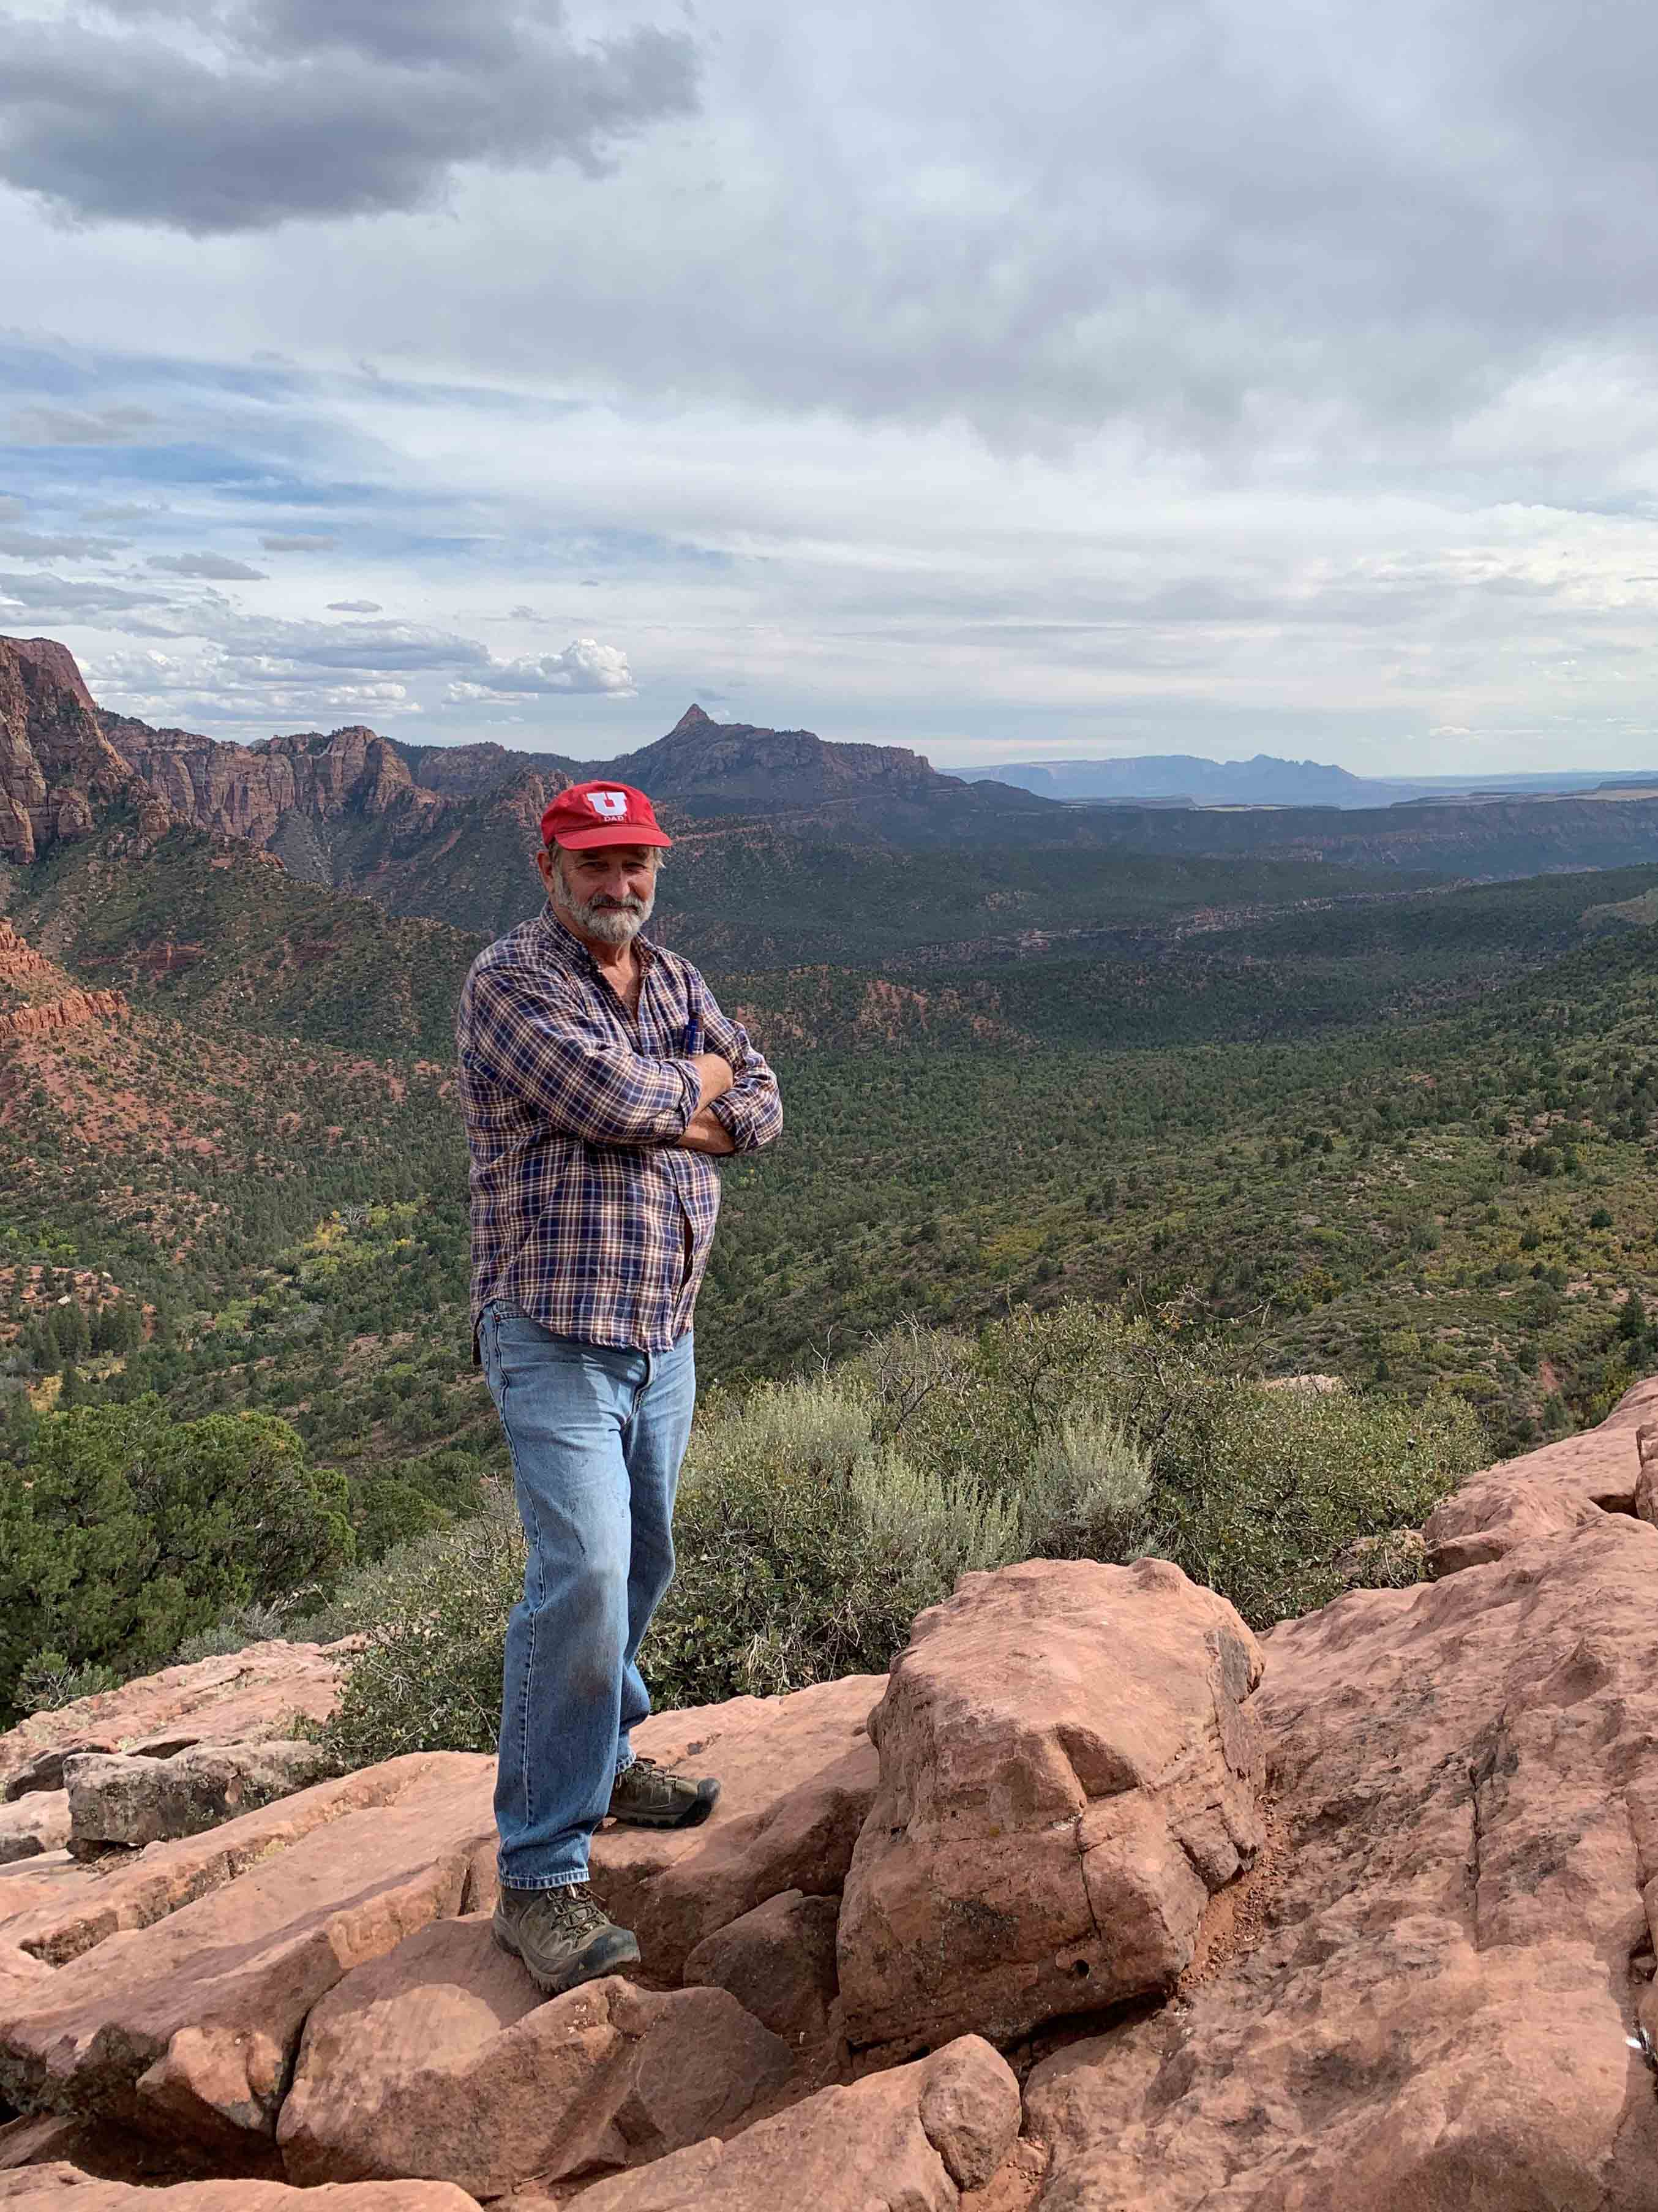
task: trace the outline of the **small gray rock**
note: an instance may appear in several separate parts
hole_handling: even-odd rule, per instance
[[[167,1759],[130,1754],[74,1756],[66,1762],[65,1772],[71,1827],[70,1847],[78,1855],[90,1855],[112,1847],[140,1848],[150,1843],[196,1834],[323,1780],[330,1768],[319,1747],[299,1741],[263,1743],[195,1747]]]

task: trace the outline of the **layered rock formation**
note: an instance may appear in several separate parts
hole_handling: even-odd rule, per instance
[[[340,1691],[339,1660],[346,1647],[271,1641],[235,1653],[180,1665],[33,1716],[0,1737],[0,1797],[9,1802],[33,1790],[62,1789],[65,1759],[77,1753],[125,1751],[161,1758],[197,1746],[268,1741],[286,1736],[295,1716],[320,1722],[331,1714]]]
[[[126,764],[102,732],[96,710],[70,653],[54,641],[0,638],[0,857],[27,864],[58,841],[90,835],[101,806],[125,796],[138,805],[145,795]]]
[[[0,1042],[14,1038],[50,1036],[91,1024],[125,1018],[131,1012],[125,993],[105,989],[74,989],[57,999],[0,1013]]]
[[[427,812],[442,810],[439,797],[417,787],[403,759],[390,742],[362,726],[350,726],[326,735],[313,733],[280,737],[248,747],[173,730],[157,731],[130,718],[105,715],[102,727],[131,772],[180,819],[218,835],[244,838],[261,848],[270,846],[289,814],[322,823],[350,811],[370,817],[391,814],[416,824]]]
[[[1075,2212],[1644,2212],[1658,2200],[1658,1382],[1632,1391],[1601,1430],[1475,1478],[1429,1524],[1436,1583],[1357,1591],[1255,1642],[1223,1603],[1165,1566],[1035,1565],[975,1577],[922,1620],[893,1675],[653,1719],[641,1747],[721,1772],[728,1790],[706,1826],[679,1833],[609,1831],[595,1840],[595,1884],[645,1940],[641,1972],[544,2002],[487,1935],[493,1882],[489,1761],[435,1753],[392,1761],[94,1871],[52,1850],[0,1869],[0,2093],[32,2114],[0,2130],[0,2192],[31,2206],[102,2187],[63,2165],[192,2154],[255,2184],[465,2191],[450,2199],[593,2211]]]

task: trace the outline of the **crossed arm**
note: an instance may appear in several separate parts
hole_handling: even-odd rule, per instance
[[[721,1155],[758,1148],[781,1129],[781,1109],[774,1074],[740,1026],[726,1018],[697,976],[695,1020],[713,1050],[659,1060],[618,1047],[613,1036],[573,1008],[555,1010],[513,988],[515,981],[485,971],[471,985],[462,1059],[532,1103],[568,1133],[593,1144],[681,1148]]]

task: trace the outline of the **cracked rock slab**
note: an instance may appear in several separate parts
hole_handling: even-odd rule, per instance
[[[230,1823],[210,1837],[154,1847],[165,1863],[146,1873],[145,1860],[108,1878],[108,1911],[117,1926],[47,1976],[21,2008],[0,2017],[0,2092],[20,2107],[108,2118],[156,2136],[238,2150],[270,2136],[305,2020],[319,1999],[354,1966],[384,1954],[419,1927],[465,1909],[479,1855],[494,1850],[493,1761],[470,1754],[411,1754]],[[129,1911],[148,1901],[148,1925],[119,1924],[123,1899]],[[35,1942],[44,1950],[56,1925],[50,1920]],[[82,1926],[88,1909],[82,1896],[71,1909]]]
[[[478,2198],[501,2196],[526,2182],[647,2161],[733,2127],[789,2076],[789,2050],[724,1990],[645,1990],[612,1976],[546,2001],[518,1962],[493,1945],[488,1915],[476,1915],[430,1926],[338,1983],[312,2012],[277,2131],[285,2172],[299,2184],[405,2176],[452,2180]]]
[[[578,2198],[582,2212],[779,2212],[780,2206],[811,2208],[811,2212],[955,2212],[963,2194],[989,2183],[1015,2142],[1020,2124],[1020,2092],[1011,2070],[990,2045],[975,2036],[963,2038],[925,2058],[844,2087],[828,2088],[727,2142],[714,2137],[634,2172],[598,2183]]]
[[[0,1865],[60,1850],[69,1843],[70,1820],[66,1793],[60,1791],[37,1791],[0,1807]]]
[[[1658,2099],[1638,2030],[1658,2031],[1651,1977],[1658,1910],[1658,1529],[1614,1513],[1519,1543],[1495,1561],[1412,1589],[1356,1592],[1266,1637],[1266,1674],[1257,1703],[1289,1846],[1264,1940],[1180,2008],[1079,2045],[1038,2066],[1027,2087],[1028,2125],[1053,2151],[1040,2212],[1648,2212],[1658,2200]]]
[[[337,1699],[343,1679],[339,1662],[349,1642],[331,1646],[275,1640],[249,1646],[239,1653],[182,1664],[31,1717],[0,1736],[0,1794],[9,1799],[31,1790],[61,1788],[63,1759],[76,1751],[155,1750],[164,1744],[268,1741],[291,1736],[295,1715],[319,1721],[327,1717]]]
[[[1131,1567],[1047,1560],[963,1577],[951,1599],[920,1615],[871,1723],[882,1778],[847,1880],[837,1940],[839,1984],[849,2041],[897,2051],[975,2030],[1005,2040],[1049,2019],[1169,1989],[1193,1957],[1210,1898],[1251,1863],[1262,1842],[1262,1743],[1248,1702],[1261,1671],[1260,1647],[1232,1607],[1166,1563],[1147,1560]]]
[[[477,2212],[474,2201],[456,2187],[435,2183],[380,2183],[303,2191],[276,2182],[245,2179],[202,2180],[156,2188],[98,2179],[63,2161],[0,2175],[0,2205],[7,2212]]]
[[[714,1706],[655,1715],[635,1733],[635,1749],[664,1765],[720,1778],[722,1794],[712,1816],[700,1826],[679,1831],[651,1831],[611,1825],[593,1837],[591,1855],[592,1885],[613,1918],[635,1931],[652,1977],[677,1978],[690,1952],[708,1937],[783,1892],[837,1896],[876,1787],[878,1764],[868,1735],[868,1715],[886,1686],[884,1676],[849,1676],[771,1698],[744,1697]]]

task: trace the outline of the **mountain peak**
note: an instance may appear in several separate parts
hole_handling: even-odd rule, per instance
[[[669,734],[677,735],[717,726],[711,717],[695,702],[690,705]]]

